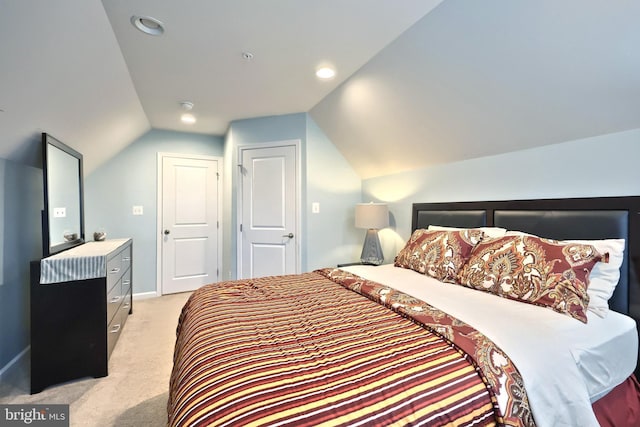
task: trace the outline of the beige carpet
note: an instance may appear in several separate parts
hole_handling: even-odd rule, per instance
[[[29,380],[28,357],[21,358],[25,362],[3,378],[0,387],[0,403],[9,404],[70,404],[70,425],[79,427],[104,426],[165,426],[169,378],[172,365],[173,348],[178,317],[181,309],[190,294],[186,293],[141,300],[134,300],[133,313],[129,318],[109,361],[109,376],[97,379],[88,378],[50,387],[35,395],[29,395]]]

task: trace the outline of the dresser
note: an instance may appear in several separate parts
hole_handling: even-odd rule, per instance
[[[100,242],[89,242],[46,258],[31,263],[30,305],[31,311],[31,393],[38,393],[48,386],[84,377],[102,377],[108,375],[108,361],[132,309],[132,239],[113,239]]]

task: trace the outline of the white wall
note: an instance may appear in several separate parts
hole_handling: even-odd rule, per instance
[[[640,195],[640,128],[629,131],[599,136],[505,154],[474,159],[364,180],[362,184],[364,197],[388,202],[392,216],[390,229],[381,230],[381,239],[385,254],[395,254],[400,250],[410,235],[412,202],[429,202],[499,200]]]

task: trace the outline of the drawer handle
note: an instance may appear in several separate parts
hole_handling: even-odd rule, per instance
[[[120,268],[116,268],[118,267],[114,268],[110,271],[110,274],[114,274],[119,272],[120,270]]]
[[[132,259],[129,257],[124,257],[123,260],[124,262],[128,262]]]
[[[110,303],[114,303],[118,302],[121,298],[121,296],[115,296],[117,297],[113,297],[110,301]]]
[[[128,309],[130,307],[130,303],[128,302],[127,302],[123,304],[123,310]]]
[[[111,327],[110,333],[118,333],[121,328],[121,325],[119,324],[117,324]]]
[[[123,283],[123,285],[128,286],[130,284],[130,280],[125,280]]]

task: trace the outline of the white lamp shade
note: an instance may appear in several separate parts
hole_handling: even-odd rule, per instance
[[[372,229],[381,229],[389,226],[389,222],[388,204],[383,203],[363,203],[356,205],[355,216],[355,228]]]

